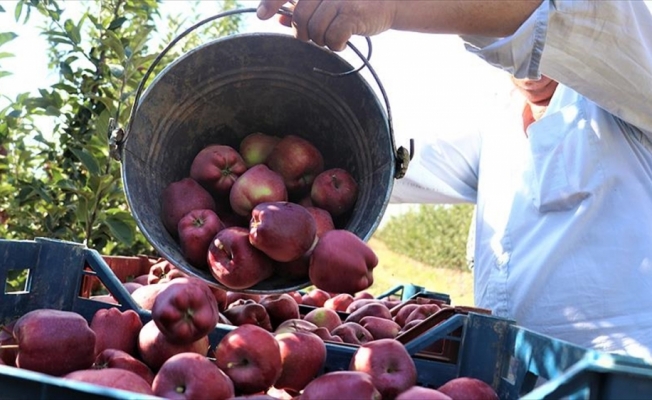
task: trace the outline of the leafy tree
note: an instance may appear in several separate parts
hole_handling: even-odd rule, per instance
[[[159,55],[164,46],[192,23],[207,17],[198,13],[195,6],[191,12],[168,17],[166,26],[156,25],[161,19],[158,0],[95,0],[82,3],[83,13],[71,18],[55,0],[19,0],[15,6],[15,19],[27,25],[32,14],[38,12],[46,18],[46,25],[38,28],[49,44],[49,67],[59,72],[58,81],[50,87],[39,89],[38,94],[22,93],[10,100],[11,104],[0,111],[0,143],[6,151],[0,153],[0,236],[9,239],[32,239],[36,237],[46,237],[83,243],[105,254],[153,254],[152,248],[138,229],[128,208],[121,181],[120,164],[110,158],[108,141],[109,123],[112,118],[119,126],[126,127],[135,92],[151,62]],[[168,63],[191,48],[217,37],[237,32],[240,26],[240,16],[236,15],[212,21],[180,41],[158,65],[151,77],[155,76]],[[214,3],[226,10],[238,7],[237,0],[227,0]],[[16,37],[12,32],[0,33],[0,46]],[[13,56],[0,51],[0,58]],[[10,73],[0,70],[0,78]]]
[[[413,259],[435,267],[448,268],[463,270],[467,269],[466,248],[469,229],[474,209],[472,205],[465,204],[451,206],[435,205],[421,205],[414,209],[400,215],[392,217],[386,225],[374,235],[381,240],[394,252],[407,255]]]

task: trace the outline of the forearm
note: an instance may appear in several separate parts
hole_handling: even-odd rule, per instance
[[[479,35],[491,37],[504,37],[513,34],[541,3],[541,0],[403,0],[389,0],[395,3],[395,12],[391,28],[397,30],[431,33],[457,34],[464,35]]]

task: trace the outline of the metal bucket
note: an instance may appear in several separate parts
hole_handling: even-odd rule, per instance
[[[249,133],[259,131],[282,136],[292,133],[310,140],[323,154],[326,168],[341,167],[351,172],[359,184],[359,197],[350,215],[339,227],[351,231],[364,240],[368,240],[377,228],[387,206],[395,177],[400,177],[402,161],[397,153],[386,110],[364,78],[358,72],[340,76],[319,72],[315,68],[334,73],[351,72],[354,67],[336,54],[323,48],[297,40],[289,35],[253,33],[228,36],[205,44],[185,54],[166,67],[149,85],[132,112],[129,127],[118,147],[125,193],[131,212],[144,236],[160,254],[182,270],[215,286],[225,288],[213,278],[209,271],[193,267],[183,257],[180,247],[162,224],[160,199],[163,189],[172,182],[189,176],[190,166],[195,155],[205,146],[216,143],[230,145],[237,149],[240,141]],[[244,291],[252,293],[275,293],[301,289],[311,284],[308,280],[294,281],[274,277]]]

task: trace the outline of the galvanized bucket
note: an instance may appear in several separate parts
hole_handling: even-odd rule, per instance
[[[328,50],[283,34],[255,33],[227,36],[202,45],[178,58],[159,73],[136,102],[127,129],[114,136],[115,154],[122,162],[123,184],[130,210],[144,236],[160,254],[182,270],[215,286],[225,288],[213,278],[209,271],[195,268],[184,259],[179,245],[164,227],[161,218],[161,193],[168,184],[188,176],[192,159],[206,145],[218,143],[237,147],[244,136],[255,131],[283,134],[294,134],[310,140],[323,154],[326,168],[341,167],[351,172],[359,184],[359,195],[355,208],[339,228],[350,230],[364,240],[368,240],[377,228],[388,203],[394,180],[404,174],[408,159],[404,148],[396,150],[388,112],[364,78],[346,60]],[[274,277],[244,291],[252,293],[275,293],[301,289],[311,284],[308,280],[294,281]],[[363,57],[366,67],[371,67]]]

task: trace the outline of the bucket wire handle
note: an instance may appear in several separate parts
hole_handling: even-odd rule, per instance
[[[133,123],[136,110],[146,82],[155,68],[174,45],[193,31],[209,22],[221,18],[238,14],[256,12],[257,8],[244,8],[225,11],[204,19],[191,26],[181,33],[170,42],[166,46],[152,62],[138,85],[130,112],[126,130],[118,126],[114,117],[109,120],[108,133],[111,158],[121,162],[124,145],[130,133]],[[368,53],[366,57],[348,40],[347,44],[362,61],[362,65],[350,71],[335,73],[323,70],[315,67],[312,71],[334,77],[341,77],[356,73],[365,67],[369,70],[379,88],[385,104],[387,114],[390,137],[395,148],[392,115],[387,94],[377,74],[369,62],[372,52],[371,38],[365,37],[368,47]],[[400,179],[405,175],[409,163],[412,158],[414,150],[414,141],[410,138],[410,150],[401,147],[396,150],[395,178]],[[292,11],[283,6],[277,13],[288,17],[292,17]]]

